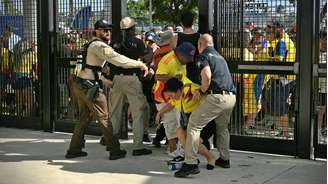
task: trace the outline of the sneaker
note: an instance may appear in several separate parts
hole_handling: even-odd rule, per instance
[[[181,162],[185,160],[186,159],[182,156],[178,156],[174,158],[173,159],[168,161],[168,163],[175,162],[173,163],[177,162]]]
[[[155,139],[153,139],[152,144],[155,146],[153,147],[160,148],[161,146],[161,145],[160,141],[159,141]]]
[[[180,170],[176,172],[175,171],[175,175],[174,173],[175,177],[185,177],[191,174],[194,174],[192,175],[200,173],[200,171],[197,164],[189,164],[183,163],[183,164]]]
[[[143,149],[139,149],[133,150],[132,155],[135,156],[147,155],[152,154],[152,150],[151,150],[144,148]]]
[[[219,158],[215,161],[215,165],[219,166],[223,168],[230,168],[230,160],[224,160],[220,158]]]
[[[185,160],[185,157],[178,155],[180,156],[175,157],[173,160],[173,161],[180,162]]]
[[[83,157],[88,155],[87,152],[82,151],[78,152],[74,152],[68,151],[67,152],[65,156],[65,158],[70,158]]]
[[[116,160],[122,158],[124,158],[125,157],[127,152],[124,150],[119,150],[115,151],[111,151],[109,156],[109,160]]]
[[[152,142],[150,139],[148,134],[144,134],[143,137],[143,142]]]

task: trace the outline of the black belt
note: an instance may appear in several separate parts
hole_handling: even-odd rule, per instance
[[[137,76],[139,75],[135,72],[131,73],[115,73],[114,76],[116,75],[127,76]]]
[[[235,93],[233,92],[228,91],[224,90],[210,90],[209,89],[208,94],[214,94],[229,95],[235,95]]]

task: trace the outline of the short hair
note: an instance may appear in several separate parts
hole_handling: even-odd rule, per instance
[[[181,16],[181,22],[184,27],[192,27],[194,19],[194,17],[193,13],[189,11],[186,11],[182,13]]]
[[[177,92],[177,91],[182,89],[183,87],[183,82],[176,78],[172,78],[168,80],[165,85],[165,91],[168,92]]]

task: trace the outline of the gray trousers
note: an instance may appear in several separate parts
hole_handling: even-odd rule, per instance
[[[208,123],[214,119],[216,124],[216,142],[218,145],[218,150],[222,159],[226,160],[230,159],[229,149],[230,145],[230,137],[228,127],[230,121],[230,117],[236,101],[235,95],[209,94],[202,99],[200,105],[191,114],[188,125],[187,130],[187,136],[185,149],[186,163],[189,164],[197,164],[197,157],[198,149],[199,145],[200,133],[203,127],[205,127]]]
[[[146,98],[142,90],[142,85],[138,77],[133,75],[115,75],[113,79],[113,87],[110,94],[111,108],[111,121],[113,125],[113,130],[115,137],[119,134],[122,121],[122,108],[124,101],[124,97],[126,97],[130,105],[132,115],[133,123],[133,132],[134,136],[133,139],[134,145],[134,149],[140,149],[144,147],[143,144],[144,125],[144,121],[148,121],[149,119],[147,114],[148,106]]]

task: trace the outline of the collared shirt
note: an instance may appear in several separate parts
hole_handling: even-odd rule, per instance
[[[86,63],[93,66],[99,66],[103,67],[106,61],[116,66],[118,66],[124,68],[139,68],[139,67],[144,64],[140,61],[134,60],[129,58],[114,51],[114,49],[104,42],[100,41],[95,41],[90,44],[88,48],[87,53]],[[80,72],[79,72],[78,76],[84,79],[86,79],[95,80],[94,75],[91,69],[85,68],[85,69]]]
[[[214,48],[214,47],[209,46],[204,50],[202,54],[200,54],[197,58],[200,71],[205,68],[203,67],[209,66],[211,71],[212,75],[211,81],[209,89],[214,91],[223,90],[236,93],[236,89],[233,83],[233,81],[226,61]]]

